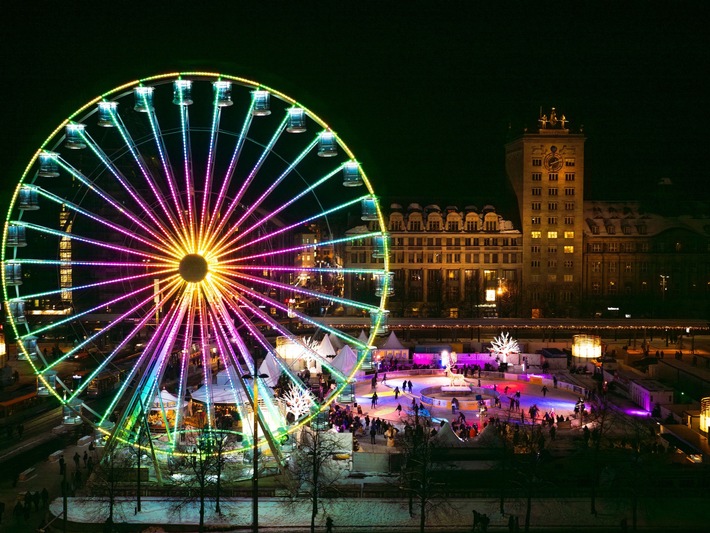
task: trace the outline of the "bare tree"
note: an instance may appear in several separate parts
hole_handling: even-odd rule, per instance
[[[418,504],[420,533],[424,533],[427,517],[438,507],[447,505],[445,484],[442,478],[442,473],[447,471],[445,463],[437,458],[437,443],[432,438],[435,433],[431,429],[431,419],[425,415],[421,415],[419,409],[414,410],[413,424],[405,428],[405,435],[402,443],[403,457],[403,463],[400,473],[400,486],[409,493],[409,508],[410,516],[414,516],[414,502]]]
[[[319,431],[308,427],[304,427],[297,438],[297,447],[290,457],[287,474],[288,487],[293,498],[307,497],[311,503],[311,533],[315,533],[315,522],[320,508],[326,509],[323,500],[325,496],[332,496],[338,492],[338,482],[349,473],[344,469],[341,461],[336,460],[336,456],[346,451],[343,442],[343,434],[334,433],[330,431]]]

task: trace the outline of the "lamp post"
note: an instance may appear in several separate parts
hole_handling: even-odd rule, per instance
[[[253,457],[252,492],[252,529],[253,533],[258,533],[258,446],[257,448],[258,434],[258,378],[267,378],[267,374],[242,375],[242,379],[253,379],[253,447],[252,451]]]

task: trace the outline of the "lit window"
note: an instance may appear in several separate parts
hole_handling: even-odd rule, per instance
[[[557,231],[548,231],[547,235],[548,239],[556,239],[558,235],[557,236]]]
[[[556,282],[557,280],[557,275],[555,274],[548,274],[548,282]]]
[[[569,239],[574,238],[574,231],[565,231],[564,234],[564,238]]]
[[[564,253],[569,254],[575,253],[574,252],[574,246],[564,246]]]
[[[574,280],[574,276],[571,274],[565,274],[564,277],[564,281],[567,282],[573,282]]]
[[[541,237],[541,231],[532,231],[531,234],[531,238],[536,239],[542,238]]]

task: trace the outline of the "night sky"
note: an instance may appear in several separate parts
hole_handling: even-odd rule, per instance
[[[587,199],[627,199],[654,188],[660,179],[669,178],[692,197],[710,199],[707,158],[710,91],[710,17],[706,2],[563,2],[550,4],[520,0],[516,2],[178,2],[5,2],[0,22],[2,90],[2,211],[33,152],[64,118],[95,96],[125,82],[165,71],[203,69],[247,77],[279,90],[305,104],[330,124],[357,155],[379,194],[389,201],[466,205],[491,203],[513,216],[512,194],[505,179],[504,144],[511,136],[536,127],[540,106],[547,114],[552,105],[568,117],[572,132],[583,126],[587,138]]]

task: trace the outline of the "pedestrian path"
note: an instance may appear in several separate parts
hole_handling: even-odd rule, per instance
[[[66,477],[66,481],[70,489],[76,484],[76,473],[79,472],[79,484],[85,482],[88,472],[89,457],[94,453],[89,450],[90,438],[84,437],[65,447],[60,446],[21,472],[17,472],[11,461],[3,463],[4,475],[0,475],[0,502],[5,503],[5,510],[0,525],[0,532],[24,533],[37,531],[38,527],[46,523],[47,506],[42,504],[41,492],[46,491],[48,502],[61,497],[61,487],[65,477],[60,472],[60,457],[64,458]],[[36,444],[45,444],[54,440],[38,437],[38,442],[22,442],[23,446],[32,447]],[[25,509],[25,503],[28,493],[33,496],[39,494],[38,506],[34,504],[36,497],[32,497],[32,504]],[[87,457],[86,466],[84,462],[85,452]],[[78,466],[73,458],[78,457]],[[92,461],[96,461],[95,455]]]

